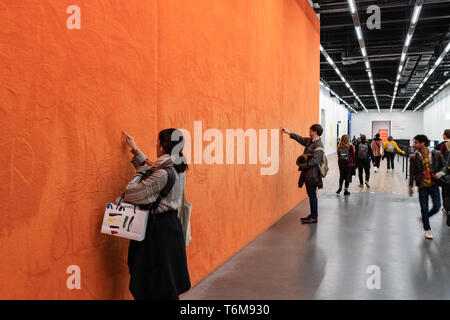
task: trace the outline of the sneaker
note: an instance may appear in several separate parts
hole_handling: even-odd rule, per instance
[[[362,188],[365,186],[363,184],[359,184],[359,187]]]
[[[365,183],[368,189],[369,187],[370,189],[370,186],[367,180]]]
[[[350,195],[350,193],[347,189],[346,191],[345,189],[344,194],[346,196]]]
[[[430,230],[426,230],[428,231],[425,231],[425,239],[429,239],[429,240],[433,239],[433,237]]]
[[[336,192],[336,194],[340,194],[340,193],[342,190],[340,187]]]
[[[386,172],[389,173],[391,169],[387,169]]]
[[[314,218],[311,216],[305,219],[303,219],[300,221],[304,224],[311,224],[316,223],[318,222],[318,218]]]

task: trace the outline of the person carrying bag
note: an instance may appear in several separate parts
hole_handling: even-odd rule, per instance
[[[123,198],[125,202],[140,206],[140,209],[149,209],[149,217],[144,241],[130,241],[127,260],[130,276],[129,288],[135,300],[176,300],[191,287],[185,248],[186,244],[183,227],[178,217],[185,191],[186,172],[187,166],[181,150],[178,154],[172,154],[176,146],[184,141],[180,131],[175,129],[167,129],[160,132],[158,137],[157,152],[158,159],[151,164],[147,158],[137,147],[132,136],[123,133],[134,157],[131,161],[137,170],[125,190]]]
[[[297,160],[298,170],[301,172],[298,183],[299,188],[301,188],[305,185],[309,199],[311,212],[308,216],[301,218],[301,222],[304,224],[318,223],[318,208],[317,189],[323,188],[323,181],[322,179],[326,174],[328,170],[328,166],[324,151],[323,145],[320,137],[323,132],[323,127],[319,124],[313,124],[309,130],[309,137],[302,137],[284,128],[281,129],[282,133],[288,134],[290,138],[296,141],[300,144],[305,147],[303,154]]]

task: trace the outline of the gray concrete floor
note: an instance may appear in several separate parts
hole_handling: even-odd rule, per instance
[[[299,219],[309,213],[309,205],[307,200],[302,202],[279,221],[186,294],[183,299],[199,299],[203,300],[216,299],[285,299],[289,300],[302,299],[450,299],[450,229],[446,225],[444,217],[441,211],[431,218],[431,225],[434,237],[432,241],[424,239],[422,227],[418,219],[420,211],[416,193],[411,199],[408,196],[378,193],[352,193],[349,197],[337,196],[332,192],[322,190],[319,194],[319,225],[301,225]],[[372,275],[367,273],[368,266],[379,266],[381,289],[371,289],[367,288],[367,279]]]

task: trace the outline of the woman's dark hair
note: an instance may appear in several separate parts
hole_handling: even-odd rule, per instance
[[[317,135],[320,136],[322,135],[323,131],[323,129],[321,125],[319,124],[315,124],[311,125],[310,129],[313,131],[317,132]]]
[[[429,144],[429,139],[424,135],[419,135],[421,134],[414,136],[414,140],[416,140],[420,143],[425,143],[425,146],[428,146]]]
[[[361,142],[364,142],[364,144],[367,140],[366,136],[363,134],[360,135]]]
[[[379,139],[380,138],[380,134],[378,132],[377,134],[376,132],[375,139]]]
[[[184,138],[181,131],[173,128],[168,128],[170,129],[165,129],[160,132],[158,136],[161,146],[165,153],[171,155],[173,160],[175,169],[180,173],[186,171],[188,166],[182,152],[184,145]]]
[[[392,136],[389,136],[388,139],[388,141],[393,141],[394,140]]]

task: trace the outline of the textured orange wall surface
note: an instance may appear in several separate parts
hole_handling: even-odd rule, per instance
[[[319,22],[306,0],[126,0],[41,0],[0,0],[0,163],[0,193],[2,208],[0,231],[0,299],[129,299],[126,259],[128,241],[99,233],[105,204],[120,194],[134,171],[129,161],[131,155],[121,139],[121,129],[131,133],[150,158],[154,159],[156,132],[167,127],[180,127],[193,131],[193,121],[202,121],[203,129],[216,128],[225,133],[226,129],[269,129],[283,126],[305,135],[310,124],[318,121],[319,73]],[[192,221],[192,241],[187,251],[191,279],[194,285],[223,263],[276,221],[306,196],[297,186],[298,173],[295,166],[295,157],[303,150],[295,142],[280,136],[280,168],[276,175],[260,175],[261,165],[241,164],[191,164],[187,177],[187,196],[193,204]],[[66,8],[73,3],[81,7],[81,30],[68,30]],[[70,264],[81,267],[81,290],[68,290],[66,269]]]

